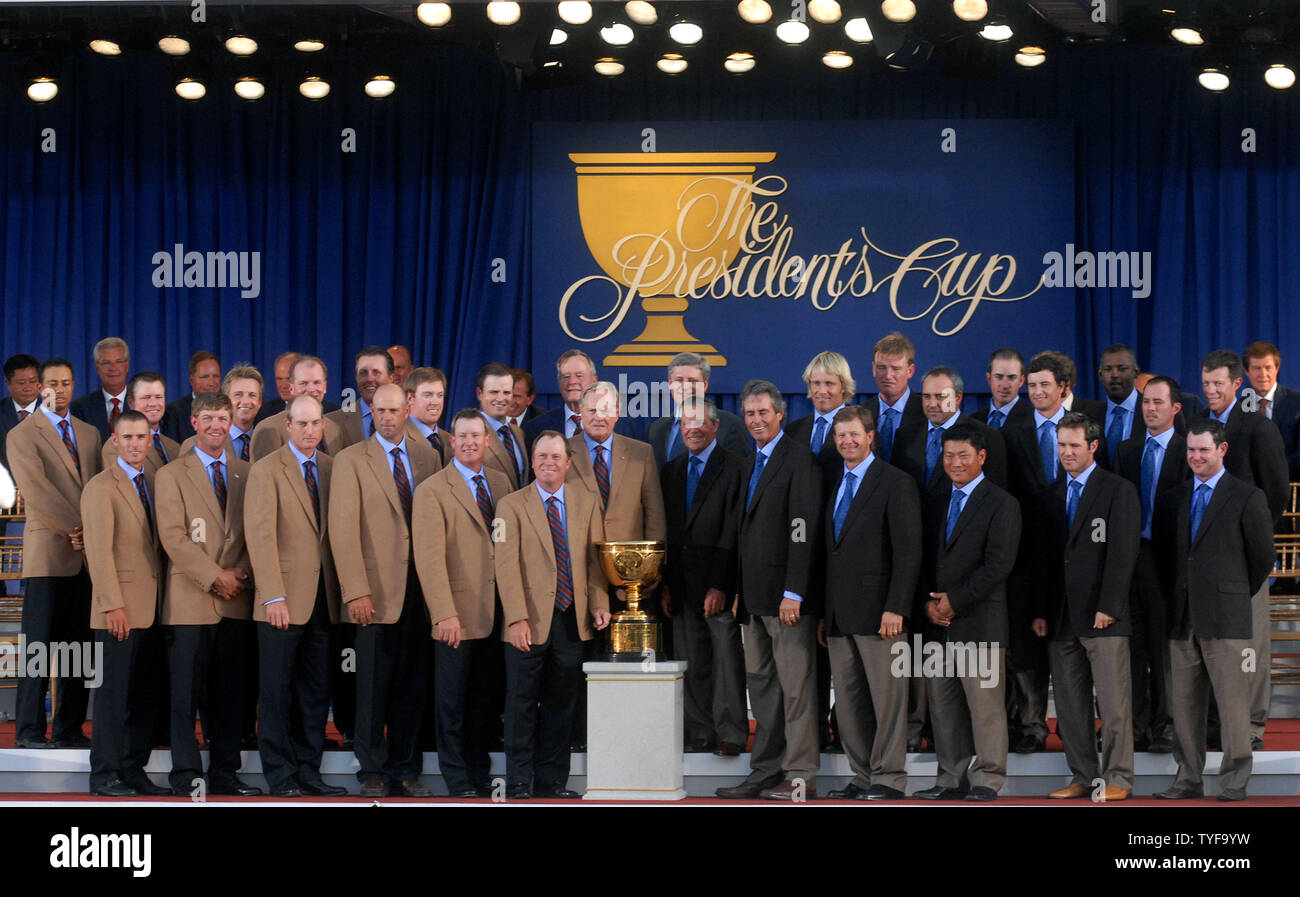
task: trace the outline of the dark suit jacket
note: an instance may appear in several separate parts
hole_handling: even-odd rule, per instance
[[[11,396],[6,396],[0,399],[0,462],[8,469],[7,444],[8,432],[18,425],[19,421],[18,413]]]
[[[1167,446],[1157,478],[1156,496],[1190,478],[1191,472],[1187,464],[1186,451],[1186,438],[1174,431]],[[1145,425],[1136,429],[1133,436],[1121,443],[1116,452],[1115,473],[1131,482],[1139,494],[1139,509],[1141,501],[1141,464],[1147,437]]]
[[[285,400],[277,397],[268,401],[264,401],[254,421],[254,425],[269,417],[276,415],[285,410],[287,404]],[[323,414],[328,414],[335,411],[340,410],[339,406],[329,401],[322,401],[322,408]]]
[[[753,453],[753,445],[746,428],[740,418],[733,413],[719,408],[719,423],[716,439],[719,445],[740,458],[745,458]],[[657,468],[662,471],[667,463],[667,440],[675,418],[665,417],[656,420],[650,424],[647,434],[647,440],[652,448]],[[682,454],[689,454],[683,446]]]
[[[1033,407],[1025,395],[1020,395],[1018,400],[1007,415],[1003,423],[1004,428],[1008,423],[1017,422],[1023,422],[1026,417],[1032,419]],[[987,424],[992,408],[991,403],[980,408],[970,416],[980,423]]]
[[[784,435],[776,444],[756,486],[752,502],[745,508],[748,483],[756,463],[756,455],[746,460],[740,497],[739,562],[738,587],[744,619],[751,614],[775,616],[786,590],[804,597],[803,613],[821,615],[820,596],[810,589],[812,569],[816,561],[822,514],[820,472],[809,449]],[[796,539],[796,526],[802,529],[802,539]]]
[[[1106,423],[1107,402],[1103,400],[1086,399],[1075,393],[1070,411],[1082,413],[1096,421],[1102,428],[1104,434]],[[1140,395],[1137,411],[1140,415]]]
[[[1274,565],[1272,520],[1263,491],[1227,472],[1220,480],[1203,515],[1195,541],[1189,544],[1191,500],[1199,482],[1195,477],[1158,497],[1154,533],[1158,554],[1168,562],[1164,574],[1171,585],[1168,621],[1170,638],[1186,637],[1248,639],[1252,636],[1251,596],[1263,585]]]
[[[105,403],[104,391],[100,388],[96,388],[93,392],[88,393],[71,402],[68,410],[71,415],[94,426],[100,433],[102,443],[106,443],[111,436],[112,432]],[[12,412],[12,401],[9,402],[10,410]],[[129,409],[124,406],[121,410],[125,411]]]
[[[937,492],[949,497],[951,489],[951,482],[944,470],[941,456],[927,482],[925,478],[926,448],[929,435],[929,419],[917,424],[910,424],[901,429],[896,435],[891,463],[912,477],[922,494]],[[965,424],[975,426],[983,432],[987,453],[983,471],[996,485],[1006,489],[1008,484],[1008,473],[1006,444],[1000,432],[968,415],[962,415],[955,424]]]
[[[820,452],[816,458],[823,475],[823,489],[837,488],[843,471],[843,461],[835,445],[833,430],[827,432]],[[785,430],[787,436],[794,438],[811,451],[812,432],[816,414],[811,414],[791,422]],[[897,430],[894,438],[897,440]]]
[[[882,613],[891,612],[907,617],[911,616],[921,562],[919,546],[922,536],[921,504],[917,488],[906,474],[877,458],[871,463],[856,490],[837,540],[834,535],[833,519],[839,483],[826,493],[823,538],[825,546],[825,610],[826,630],[829,635],[874,635],[880,630]]]
[[[572,413],[564,403],[559,408],[553,409],[535,417],[523,425],[527,454],[531,455],[531,447],[536,436],[547,429],[554,430],[565,436],[564,422]],[[615,424],[614,432],[620,435],[635,439],[637,436],[633,427],[626,418],[620,417]]]
[[[1119,637],[1133,634],[1128,605],[1132,575],[1136,565],[1141,529],[1141,511],[1136,488],[1129,481],[1098,466],[1090,475],[1080,497],[1072,527],[1068,525],[1066,512],[1067,480],[1064,476],[1039,496],[1032,526],[1035,542],[1035,616],[1048,620],[1048,637],[1057,638],[1068,632],[1077,637]],[[1117,619],[1106,629],[1093,628],[1098,611]],[[1097,525],[1097,521],[1104,522],[1104,532]]]
[[[190,422],[193,397],[192,391],[169,403],[159,428],[162,433],[178,443],[182,443],[190,437],[196,434]]]
[[[1239,401],[1231,410],[1226,428],[1229,449],[1223,462],[1229,473],[1263,490],[1273,521],[1277,523],[1289,503],[1290,494],[1287,459],[1280,431],[1266,416],[1257,412],[1245,412]],[[1210,416],[1207,408],[1203,416]]]
[[[717,442],[704,468],[690,507],[685,504],[689,454],[686,450],[664,466],[660,474],[666,514],[668,551],[664,576],[676,607],[702,608],[705,595],[709,588],[718,588],[729,601],[735,593],[739,505],[745,495],[745,461]]]
[[[1017,500],[986,477],[974,490],[964,507],[950,539],[945,539],[947,515],[951,494],[932,494],[926,501],[923,519],[923,560],[917,597],[918,615],[924,618],[923,608],[931,593],[946,592],[956,614],[948,628],[932,627],[927,630],[931,637],[951,642],[982,641],[1007,645],[1009,634],[1006,590],[1005,584],[1015,565],[1021,532],[1021,512]]]
[[[1290,477],[1293,481],[1300,480],[1300,390],[1278,385],[1274,393],[1274,402],[1272,410],[1272,421],[1278,427],[1283,439],[1284,449],[1287,456]]]
[[[895,431],[895,440],[899,429],[919,421],[924,423],[925,419],[920,393],[914,390],[910,394],[902,416]],[[878,432],[881,424],[879,394],[868,397],[864,402],[871,412]]]

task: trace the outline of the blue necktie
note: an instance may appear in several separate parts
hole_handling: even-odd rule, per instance
[[[963,508],[966,497],[964,492],[958,489],[954,488],[951,497],[947,517],[945,541],[950,541],[954,529]]]
[[[1190,542],[1195,543],[1197,532],[1210,497],[1211,489],[1208,485],[1203,483],[1196,488],[1194,500],[1190,512],[1190,525],[1189,530]]]
[[[1141,528],[1144,537],[1150,538],[1150,529],[1153,510],[1153,488],[1157,477],[1156,456],[1159,443],[1155,438],[1149,436],[1146,441],[1141,464],[1140,483],[1142,506]]]
[[[997,429],[1001,429],[1006,416],[1001,410],[991,409],[988,418],[988,426]]]
[[[1040,455],[1046,482],[1049,486],[1055,481],[1058,456],[1056,440],[1056,425],[1051,421],[1046,421],[1040,426],[1039,443]]]
[[[895,419],[899,412],[892,408],[886,408],[883,413],[883,420],[879,429],[882,446],[882,458],[887,461],[891,459],[895,430]]]
[[[1111,410],[1111,423],[1107,430],[1106,435],[1110,462],[1113,468],[1117,447],[1123,439],[1125,417],[1127,409],[1117,406]]]
[[[694,497],[700,481],[703,463],[698,456],[692,455],[689,460],[686,484],[686,507],[688,511],[692,507]]]
[[[932,427],[929,434],[926,451],[925,483],[928,484],[942,453],[942,428]]]
[[[1082,490],[1083,486],[1078,480],[1073,480],[1069,485],[1066,505],[1067,521],[1069,527],[1072,528],[1073,522]]]
[[[814,455],[819,454],[821,451],[825,440],[826,426],[825,418],[819,417],[816,420],[812,436],[811,449]]]
[[[746,511],[750,507],[757,485],[761,477],[762,472],[767,462],[767,457],[762,451],[756,453],[754,470],[751,475],[748,487],[746,505]]]
[[[679,422],[676,426],[668,451],[667,460],[673,460],[682,449],[683,445],[681,438],[681,427]]]
[[[835,509],[833,518],[834,538],[838,540],[842,526],[846,518],[855,493],[856,474],[846,471],[842,478],[843,488],[842,495]]]

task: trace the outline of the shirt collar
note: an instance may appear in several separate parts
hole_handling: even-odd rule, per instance
[[[39,402],[39,397],[31,401],[27,406],[20,405],[11,397],[16,412],[22,411],[26,411],[30,414],[36,410],[36,407]]]
[[[587,447],[587,451],[589,456],[593,453],[596,446],[599,445],[604,448],[608,456],[612,456],[612,449],[613,431],[603,442],[597,443],[586,430],[584,430],[582,435]]]
[[[405,434],[403,433],[402,437],[398,442],[394,443],[386,439],[376,429],[374,437],[380,444],[386,454],[390,454],[394,448],[400,449],[405,454],[407,450],[405,444]]]
[[[1155,439],[1162,449],[1167,450],[1170,442],[1175,432],[1175,427],[1171,426],[1159,435],[1153,436],[1147,430],[1147,439]]]
[[[1137,398],[1138,394],[1135,387],[1126,398],[1121,403],[1116,403],[1108,397],[1107,402],[1108,406],[1107,415],[1116,407],[1121,407],[1131,414],[1135,414],[1137,403]]]
[[[846,407],[846,403],[841,403],[839,406],[825,413],[815,412],[814,415],[815,419],[820,419],[825,420],[829,432],[833,426],[833,418],[840,410]]]
[[[763,448],[757,449],[757,453],[764,455],[767,460],[770,460],[772,453],[784,434],[784,430],[778,430],[776,436]]]
[[[193,450],[203,464],[206,469],[210,468],[213,463],[220,462],[223,466],[227,466],[227,454],[224,445],[219,457],[214,458],[202,450],[197,443],[193,446]]]
[[[57,432],[61,432],[60,423],[64,421],[71,421],[71,417],[66,409],[62,418],[43,404],[39,404],[38,407],[55,427]]]
[[[480,408],[480,412],[483,416],[489,428],[489,433],[498,434],[500,427],[504,425],[508,425],[508,416],[505,420],[499,421],[492,417]]]
[[[936,427],[933,423],[927,420],[928,424],[927,434],[935,429],[946,430],[955,424],[961,416],[961,412],[957,411],[952,416]]]
[[[868,452],[865,458],[851,469],[845,461],[844,468],[844,473],[852,473],[860,484],[868,469],[875,460],[874,452]]]
[[[1197,476],[1193,475],[1194,488],[1203,485],[1208,485],[1212,490],[1217,486],[1223,475],[1226,471],[1226,467],[1221,466],[1218,472],[1212,476],[1207,480],[1203,482]]]
[[[704,466],[707,466],[708,461],[717,443],[716,435],[715,438],[704,448],[697,453],[691,453],[690,457],[698,457]]]
[[[1068,483],[1072,483],[1076,481],[1080,483],[1081,487],[1086,488],[1087,482],[1091,475],[1098,465],[1095,459],[1090,466],[1080,473],[1077,477],[1067,474],[1067,479]]]
[[[106,404],[116,398],[121,404],[123,410],[126,410],[126,399],[127,389],[124,387],[120,393],[115,395],[110,393],[101,387],[101,394]]]
[[[984,479],[985,475],[982,471],[979,475],[962,487],[953,486],[953,490],[962,492],[968,500],[973,492]]]
[[[1278,383],[1276,381],[1273,386],[1263,397],[1265,399],[1269,401],[1270,403],[1273,402],[1274,396],[1278,387]]]
[[[309,457],[305,455],[290,441],[285,444],[287,444],[296,458],[299,465],[300,466],[309,460],[315,462],[315,450],[313,450],[313,456]]]
[[[423,436],[427,439],[430,434],[436,432],[435,428],[430,427],[413,416],[409,416],[408,421],[414,425],[421,434]]]
[[[991,401],[991,410],[995,410],[1007,416],[1011,410],[1021,398],[1018,393],[1007,403],[1000,407],[997,406],[995,400]]]
[[[126,473],[129,479],[133,481],[136,476],[143,472],[143,470],[137,470],[124,460],[120,454],[116,458],[119,467]]]
[[[482,463],[480,466],[480,471],[476,472],[469,468],[457,459],[453,457],[452,461],[453,465],[461,476],[468,482],[472,482],[473,478],[483,475]],[[484,480],[486,484],[486,477],[484,474]]]
[[[1056,425],[1067,412],[1063,403],[1051,418],[1044,417],[1037,409],[1034,409],[1035,430],[1042,426],[1046,421],[1050,420]]]
[[[564,486],[563,482],[554,493],[550,493],[545,490],[538,481],[534,480],[534,485],[544,504],[549,498],[554,497],[563,505],[565,503],[564,492]]]
[[[882,395],[878,395],[878,402],[882,413],[887,408],[892,408],[900,414],[904,414],[906,406],[911,394],[909,386],[895,403],[890,404],[886,403]]]
[[[229,437],[230,441],[233,443],[242,435],[249,435],[251,439],[251,429],[247,431],[242,430],[236,424],[232,423],[230,428]]]

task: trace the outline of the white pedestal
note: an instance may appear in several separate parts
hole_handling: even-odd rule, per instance
[[[683,767],[683,676],[688,664],[683,661],[662,661],[651,664],[638,662],[584,662],[588,690],[587,773],[585,800],[680,800],[685,798]]]

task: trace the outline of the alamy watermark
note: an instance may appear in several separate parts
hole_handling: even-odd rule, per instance
[[[84,679],[88,688],[98,688],[103,682],[103,645],[98,642],[57,642],[47,643],[28,640],[25,634],[20,634],[17,643],[0,643],[0,678],[45,678]]]

